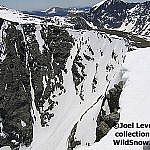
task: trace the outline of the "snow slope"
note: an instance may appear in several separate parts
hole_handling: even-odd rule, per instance
[[[119,123],[128,123],[149,124],[150,122],[149,114],[150,112],[149,106],[150,104],[149,98],[150,96],[149,92],[150,78],[149,79],[150,73],[150,67],[149,69],[150,61],[150,48],[145,48],[147,49],[138,49],[134,51],[127,53],[127,55],[125,63],[123,66],[124,67],[128,70],[124,75],[125,78],[128,78],[126,85],[123,91],[120,99],[121,113],[121,117]],[[130,132],[138,131],[145,132],[149,132],[149,128],[133,128],[129,129],[121,128],[117,129],[113,128],[99,143],[95,143],[93,146],[89,147],[81,147],[76,150],[101,150],[99,149],[108,150],[113,150],[111,149],[120,150],[120,149],[127,150],[131,149],[134,150],[143,150],[143,146],[142,145],[138,145],[132,146],[133,145],[123,146],[124,145],[118,146],[114,146],[113,141],[115,139],[119,139],[121,138],[116,138],[115,133],[118,132],[122,132],[125,130],[132,131]],[[129,138],[123,138],[126,139],[131,139],[139,141],[139,140],[144,141],[149,141],[150,137],[131,137]]]
[[[74,40],[76,42],[70,52],[70,55],[67,61],[66,65],[67,73],[63,72],[63,85],[66,92],[60,91],[59,89],[55,88],[51,96],[52,101],[58,102],[58,106],[56,105],[50,112],[54,115],[45,127],[41,126],[40,114],[35,107],[35,90],[32,83],[32,73],[30,69],[30,83],[32,99],[32,106],[33,110],[31,110],[33,119],[36,115],[36,120],[34,120],[33,127],[33,141],[30,147],[20,147],[20,150],[62,150],[67,150],[68,146],[68,138],[74,125],[78,122],[77,130],[75,136],[79,140],[81,141],[81,145],[86,145],[87,142],[93,144],[95,140],[96,132],[96,119],[99,113],[101,107],[102,99],[99,97],[104,96],[108,86],[110,88],[121,79],[120,70],[126,54],[128,48],[123,38],[115,37],[98,31],[78,30],[67,29],[67,30]],[[39,24],[37,25],[32,25],[33,29],[35,26],[35,32],[30,32],[30,34],[25,34],[25,28],[23,28],[23,25],[16,25],[16,30],[20,30],[23,36],[24,42],[32,45],[32,36],[37,43],[37,53],[41,55],[45,43],[41,35],[41,25]],[[73,80],[73,75],[72,68],[74,64],[76,65],[78,72],[83,78],[81,83],[75,87],[75,84]],[[1,30],[6,30],[11,22],[5,20]],[[48,86],[46,83],[45,76],[47,75],[43,75],[43,85],[44,89]],[[44,107],[45,111],[49,105],[45,101]],[[106,70],[107,66],[113,66],[110,71]],[[93,82],[95,77],[98,83],[95,86]],[[112,58],[112,53],[115,53],[116,59]],[[52,54],[51,64],[54,60],[53,55]],[[59,81],[59,77],[56,76],[56,81]],[[86,127],[85,122],[90,125]],[[28,60],[28,54],[25,59]],[[17,50],[16,46],[14,50],[18,51]],[[27,27],[30,25],[28,23]],[[56,97],[52,97],[54,95]]]
[[[115,78],[118,78],[118,74],[122,64],[123,60],[122,56],[124,56],[127,50],[125,43],[122,38],[118,39],[110,38],[110,39],[104,34],[98,33],[95,31],[82,31],[68,30],[71,35],[75,38],[76,42],[74,47],[72,48],[71,53],[66,66],[68,73],[63,75],[64,79],[64,86],[66,90],[66,93],[58,97],[54,98],[59,102],[59,106],[53,109],[53,112],[56,116],[50,120],[49,126],[45,128],[41,128],[40,126],[34,126],[34,139],[30,149],[35,150],[40,149],[45,150],[49,150],[49,148],[56,150],[66,150],[68,145],[67,144],[67,140],[72,129],[75,123],[80,120],[80,118],[85,112],[89,108],[97,101],[100,96],[104,94],[108,85],[108,81],[106,81],[106,77],[108,74],[108,80],[112,80],[113,85]],[[84,116],[82,121],[80,121],[76,136],[78,139],[82,139],[83,143],[81,144],[84,145],[88,142],[93,143],[95,138],[96,122],[96,118],[98,115],[102,100],[100,99],[99,103],[95,106],[91,113]],[[78,47],[80,50],[78,54],[83,58],[82,64],[85,65],[84,73],[86,74],[84,81],[77,87],[78,91],[75,90],[74,84],[72,80],[72,74],[71,70],[73,63],[78,51]],[[96,88],[96,92],[92,92],[92,81],[95,75],[95,73],[98,83]],[[108,73],[105,68],[106,68],[107,64],[112,64],[116,68]],[[116,51],[114,52],[119,55],[116,61],[111,58],[112,49]],[[85,122],[85,118],[90,125],[90,132],[87,132],[89,128],[83,126]],[[95,55],[92,56],[90,52],[88,51],[87,46],[90,45]],[[83,53],[94,59],[89,61],[84,58]],[[80,94],[82,92],[84,100],[81,99]],[[99,66],[97,72],[96,71],[96,64]],[[92,135],[90,139],[86,138],[90,135],[88,134]],[[95,117],[94,122],[91,118]],[[101,51],[103,52],[103,56],[101,56]],[[81,43],[81,38],[83,40]],[[83,133],[87,133],[86,135]]]
[[[13,9],[9,9],[5,7],[1,6],[0,7],[0,17],[7,20],[14,22],[23,23],[21,24],[26,23],[34,23],[38,24],[42,21],[40,19],[32,17],[27,14],[24,14],[18,11]]]

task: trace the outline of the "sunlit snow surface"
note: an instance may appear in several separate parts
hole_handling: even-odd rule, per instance
[[[11,21],[21,23],[38,23],[38,25],[41,21],[40,19],[31,17],[27,14],[24,14],[18,11],[11,9],[5,8],[7,7],[0,6],[0,14],[1,18]]]
[[[11,150],[9,146],[5,146],[1,148],[0,149],[1,150]]]
[[[121,117],[119,122],[122,123],[130,123],[149,124],[150,122],[150,116],[149,118],[150,111],[150,107],[149,109],[150,103],[150,94],[149,90],[150,84],[150,48],[145,48],[147,49],[138,49],[134,51],[127,53],[127,55],[125,63],[123,66],[124,67],[128,70],[124,75],[125,79],[127,77],[128,79],[125,86],[120,99],[121,111]],[[113,128],[99,143],[95,143],[93,146],[89,147],[81,147],[76,150],[129,150],[143,150],[143,146],[114,146],[113,141],[115,139],[124,139],[122,138],[116,138],[115,135],[116,132],[121,132],[125,130],[132,131],[130,132],[138,131],[145,132],[149,132],[149,129],[143,129],[145,128],[139,129],[140,128],[115,129]],[[131,139],[139,141],[145,141],[150,140],[150,138],[135,138],[132,137],[128,138],[124,138],[125,140],[127,139]]]

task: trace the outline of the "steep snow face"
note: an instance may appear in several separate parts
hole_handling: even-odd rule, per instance
[[[150,57],[150,48],[147,48],[143,49],[138,49],[135,51],[127,53],[126,58],[126,60],[123,66],[123,67],[126,71],[123,77],[124,78],[128,78],[126,85],[121,95],[120,100],[120,114],[121,114],[119,123],[129,124],[130,123],[134,123],[134,128],[126,128],[112,129],[99,143],[95,143],[93,146],[89,147],[81,147],[76,150],[98,150],[102,148],[108,150],[116,149],[117,150],[123,149],[124,150],[132,149],[133,150],[143,150],[143,144],[139,145],[121,145],[115,146],[113,140],[118,140],[122,139],[126,140],[143,141],[150,141],[149,136],[141,137],[116,137],[115,134],[117,132],[123,132],[125,131],[134,132],[138,131],[139,132],[149,133],[149,128],[136,128],[136,123],[138,123],[138,127],[141,124],[149,124],[150,120],[148,115],[146,114],[149,114],[149,104],[150,106],[149,97],[149,91],[148,91],[150,83],[150,78],[149,80],[150,72],[149,65],[150,65],[149,61]],[[145,150],[148,146],[144,146]]]
[[[6,120],[2,124],[5,136],[7,137],[3,139],[4,146],[8,144],[15,147],[20,147],[21,150],[25,150],[29,149],[34,150],[40,149],[45,150],[49,150],[49,148],[56,150],[67,150],[70,140],[68,142],[72,129],[78,121],[74,137],[77,141],[81,141],[80,145],[86,145],[86,143],[93,144],[96,138],[96,118],[97,118],[102,105],[102,101],[107,90],[113,87],[114,83],[118,83],[121,78],[120,69],[125,58],[125,54],[128,49],[124,40],[98,31],[64,29],[54,26],[45,25],[25,24],[21,25],[7,21],[4,21],[1,30],[2,45],[6,49],[2,49],[1,60],[2,66],[0,66],[2,71],[2,77],[0,81],[2,84],[1,88],[3,92],[1,94],[6,92],[8,97],[7,99],[2,99],[4,104],[6,104],[13,94],[17,92],[13,98],[12,96],[13,113],[10,112],[11,105],[6,105],[6,107],[0,106],[2,110],[2,119]],[[107,103],[105,108],[108,115],[110,111]],[[13,134],[11,142],[8,140],[11,132]],[[12,71],[15,75],[11,78],[8,78]],[[9,133],[7,130],[7,125],[10,124]],[[5,118],[4,111],[9,117]],[[85,127],[85,122],[90,125]],[[5,58],[3,58],[3,54],[7,54]],[[11,79],[16,82],[10,83]],[[13,114],[13,119],[8,119],[12,116]],[[7,72],[4,71],[8,68],[9,68]],[[15,97],[18,93],[19,97]],[[17,71],[19,66],[20,71]],[[14,125],[16,130],[14,132]],[[22,134],[19,133],[21,129]],[[14,63],[14,57],[16,61]]]
[[[82,115],[80,113],[80,118],[77,123],[76,128],[76,132],[74,133],[74,137],[75,141],[80,141],[82,146],[83,145],[90,145],[94,143],[96,139],[96,129],[97,123],[96,121],[102,105],[102,101],[107,90],[113,87],[114,84],[119,82],[121,79],[121,75],[120,70],[121,66],[124,61],[126,50],[127,52],[127,48],[124,44],[124,41],[121,39],[108,37],[108,35],[93,31],[81,31],[77,41],[81,41],[76,45],[78,51],[77,55],[80,60],[79,62],[83,64],[84,67],[81,67],[76,64],[75,64],[79,71],[81,69],[80,75],[84,77],[80,84],[76,86],[77,95],[79,95],[82,101],[81,102],[81,106],[83,110]],[[109,109],[107,103],[106,106],[106,113],[109,114]],[[117,58],[114,59],[112,55],[113,51],[117,57]]]
[[[100,110],[102,99],[99,97],[104,94],[109,84],[109,89],[116,82],[120,81],[120,76],[119,72],[124,59],[127,48],[124,42],[121,38],[116,39],[109,37],[105,34],[99,32],[82,30],[81,31],[71,30],[67,30],[73,37],[75,41],[75,44],[71,50],[70,55],[66,64],[67,73],[63,73],[63,78],[64,82],[63,85],[65,89],[65,93],[60,96],[56,94],[60,91],[54,91],[56,97],[51,99],[54,101],[58,101],[58,105],[51,112],[55,115],[49,122],[47,127],[43,128],[39,127],[34,128],[34,138],[33,142],[31,146],[33,150],[39,149],[48,150],[50,146],[53,150],[66,150],[68,146],[67,144],[68,138],[72,129],[75,124],[79,121],[79,122],[75,136],[77,140],[82,140],[82,145],[86,145],[86,143],[94,144],[96,133],[96,119]],[[114,51],[116,55],[116,59],[112,58],[112,52]],[[108,71],[106,68],[106,66],[114,66]],[[74,69],[76,69],[76,75],[74,71]],[[94,83],[94,78],[97,83]],[[89,108],[93,105],[92,109]],[[94,105],[98,100],[98,103]],[[90,126],[86,126],[87,123]],[[87,111],[89,113],[84,113]],[[83,116],[81,120],[82,114]]]

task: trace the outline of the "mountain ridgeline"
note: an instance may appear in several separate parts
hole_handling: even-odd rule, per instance
[[[140,34],[148,38],[149,29],[148,24],[148,16],[149,2],[129,4],[118,0],[107,0],[99,5],[95,5],[87,12],[70,13],[65,16],[58,17],[54,16],[49,18],[48,16],[37,17],[29,16],[19,13],[19,18],[17,15],[18,12],[1,7],[0,12],[0,105],[0,147],[6,147],[12,150],[73,150],[80,146],[89,146],[96,142],[99,142],[111,129],[118,122],[120,117],[119,110],[120,108],[119,101],[126,79],[122,78],[125,71],[122,67],[126,57],[126,53],[132,50],[136,47],[150,46],[149,41],[136,35]],[[131,33],[126,33],[129,25],[131,22],[137,24],[129,31],[137,34],[131,36]],[[120,29],[123,25],[126,32]],[[13,18],[14,22],[9,16],[9,13]],[[139,20],[135,18],[139,15]],[[145,30],[140,29],[144,26]],[[5,12],[8,16],[3,15]],[[143,21],[141,26],[140,20]],[[146,13],[144,15],[141,10]]]
[[[124,2],[120,0],[104,0],[102,4],[100,5],[96,5],[91,8],[89,12],[85,15],[84,16],[86,19],[87,20],[91,21],[96,26],[100,28],[122,30],[120,31],[132,32],[132,33],[147,36],[149,35],[150,26],[149,25],[150,21],[149,17],[150,7],[150,2],[148,1],[141,3],[130,3]]]
[[[90,8],[83,8],[74,10],[73,8],[67,9],[65,9],[66,14],[64,15],[60,15],[59,12],[57,14],[57,10],[54,14],[52,10],[53,9],[48,9],[52,11],[50,11],[49,15],[58,16],[62,16],[66,18],[67,22],[71,22],[75,25],[74,21],[72,22],[71,20],[78,20],[78,25],[80,21],[80,25],[74,27],[79,29],[82,28],[83,30],[83,25],[84,23],[84,28],[89,28],[93,28],[90,23],[91,23],[96,27],[99,29],[110,29],[122,31],[127,32],[132,32],[132,33],[144,36],[149,36],[150,24],[149,14],[150,10],[150,2],[148,1],[141,3],[130,3],[119,0],[103,0],[103,1],[98,4],[97,4]],[[88,22],[85,26],[86,21],[88,21]]]

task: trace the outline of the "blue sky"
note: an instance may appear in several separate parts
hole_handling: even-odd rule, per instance
[[[56,6],[63,7],[71,7],[75,6],[73,7],[86,6],[91,6],[101,1],[102,0],[0,0],[0,5],[2,5],[7,6],[7,7],[16,9],[21,10],[37,10],[42,9],[42,10],[52,7]],[[127,0],[125,1],[134,2],[143,2],[147,0]]]

